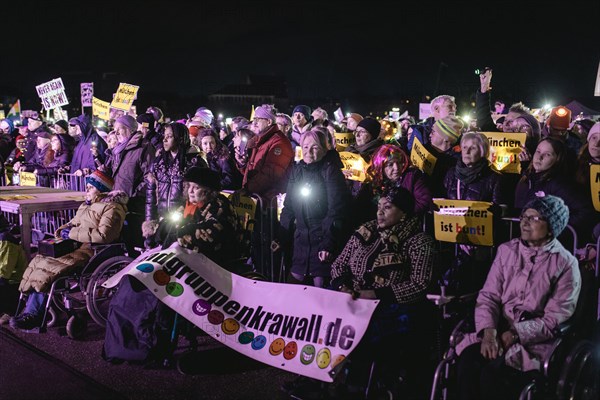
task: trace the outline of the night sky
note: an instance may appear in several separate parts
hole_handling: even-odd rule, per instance
[[[592,97],[600,55],[600,0],[584,3],[544,1],[522,2],[491,1],[471,2],[449,1],[441,4],[425,1],[408,2],[348,1],[342,3],[322,1],[237,2],[221,0],[179,4],[175,1],[118,3],[82,1],[49,6],[50,2],[23,2],[3,7],[4,56],[1,61],[0,88],[2,95],[31,95],[35,100],[35,85],[60,76],[70,85],[87,74],[117,73],[123,81],[140,85],[140,102],[148,92],[189,96],[207,95],[227,84],[242,83],[248,74],[274,75],[286,78],[290,99],[333,98],[364,96],[386,96],[392,98],[440,93],[445,93],[468,99],[479,84],[474,68],[489,66],[494,68],[493,86],[496,96],[512,101],[527,100],[531,103],[564,103],[576,99],[593,108],[600,109],[600,97]],[[96,81],[96,91],[113,92],[116,88],[100,88]]]

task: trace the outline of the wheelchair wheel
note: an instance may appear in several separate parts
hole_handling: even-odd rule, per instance
[[[243,276],[245,278],[258,281],[268,281],[268,279],[263,275],[257,272],[253,271],[249,271],[249,272],[242,273],[241,276]]]
[[[596,381],[599,368],[598,363],[594,357],[594,344],[588,341],[582,341],[576,345],[567,357],[557,385],[557,396],[559,400],[568,399],[598,399],[598,384]]]
[[[131,263],[133,259],[126,256],[118,256],[104,261],[98,267],[92,275],[89,281],[86,293],[86,304],[88,312],[94,321],[100,326],[105,327],[108,314],[108,309],[111,297],[116,292],[116,287],[108,289],[101,286],[104,282]]]

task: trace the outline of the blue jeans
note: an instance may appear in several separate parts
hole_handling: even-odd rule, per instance
[[[24,314],[26,313],[33,314],[41,317],[44,311],[45,302],[47,298],[47,294],[33,291],[29,294],[26,305],[23,312]]]

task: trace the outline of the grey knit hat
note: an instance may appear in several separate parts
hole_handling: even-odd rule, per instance
[[[135,118],[134,118],[130,115],[124,115],[119,117],[118,117],[115,122],[117,122],[123,125],[127,128],[133,133],[137,132],[138,124]]]
[[[528,202],[523,208],[523,212],[527,209],[534,209],[547,221],[549,228],[553,235],[555,237],[559,236],[568,224],[569,218],[569,209],[560,197],[549,195],[542,195],[544,196],[539,196]]]

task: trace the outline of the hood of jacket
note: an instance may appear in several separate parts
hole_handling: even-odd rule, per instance
[[[111,203],[112,202],[117,203],[122,205],[126,205],[129,199],[129,198],[125,192],[121,190],[116,190],[106,193],[102,193],[97,196],[97,202]]]

